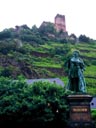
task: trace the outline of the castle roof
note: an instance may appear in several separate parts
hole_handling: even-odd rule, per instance
[[[27,79],[26,81],[29,85],[34,83],[35,82],[40,82],[38,81],[46,82],[55,83],[63,87],[64,87],[64,85],[63,81],[58,78],[50,78],[44,79],[46,78],[43,78],[39,79]]]
[[[90,104],[91,109],[96,109],[96,97],[93,97],[93,98]]]

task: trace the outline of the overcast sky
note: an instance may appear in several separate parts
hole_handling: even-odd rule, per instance
[[[91,38],[96,39],[96,0],[0,0],[0,31],[1,31],[6,28],[9,28],[13,27],[13,28],[17,25],[21,25],[25,24],[29,26],[30,28],[34,25],[36,25],[38,28],[43,21],[47,21],[54,22],[54,17],[55,17],[57,13],[63,15],[65,15],[66,19],[66,28],[68,32],[69,36],[72,32],[73,33],[77,36],[78,36],[81,34],[85,34],[85,35],[90,37]]]

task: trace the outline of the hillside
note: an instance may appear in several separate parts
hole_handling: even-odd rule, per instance
[[[1,32],[0,33],[0,76],[9,77],[16,80],[19,75],[23,75],[26,79],[41,78],[49,78],[58,77],[64,81],[65,85],[67,84],[67,68],[65,65],[66,60],[69,58],[74,50],[78,50],[80,52],[80,56],[81,56],[85,63],[86,69],[84,73],[87,85],[87,89],[89,93],[94,94],[95,94],[96,90],[95,88],[96,84],[96,57],[94,53],[96,52],[96,42],[92,40],[87,40],[90,38],[85,37],[85,42],[81,42],[77,43],[75,39],[71,38],[61,38],[61,37],[60,33],[55,33],[51,28],[50,34],[51,32],[51,37],[48,32],[42,31],[35,26],[34,25],[32,29],[28,28],[26,25],[15,29],[8,29]],[[82,36],[83,35],[79,36],[82,37]]]

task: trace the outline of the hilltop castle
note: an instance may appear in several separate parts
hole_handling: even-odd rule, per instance
[[[57,14],[54,19],[54,23],[43,21],[43,22],[40,27],[47,26],[48,24],[52,24],[56,30],[57,32],[61,32],[61,31],[65,33],[67,33],[66,28],[65,16],[63,15]]]
[[[66,32],[66,28],[65,17],[64,15],[57,14],[55,17],[54,22],[55,28],[57,32],[63,31],[61,32]]]

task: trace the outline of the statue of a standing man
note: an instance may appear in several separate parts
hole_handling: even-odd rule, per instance
[[[78,51],[74,51],[73,54],[73,56],[69,59],[67,63],[68,65],[69,72],[68,77],[69,78],[68,83],[67,89],[75,92],[82,92],[82,93],[86,92],[86,83],[85,82],[83,73],[84,69],[84,64],[83,60],[79,57],[79,52]]]

